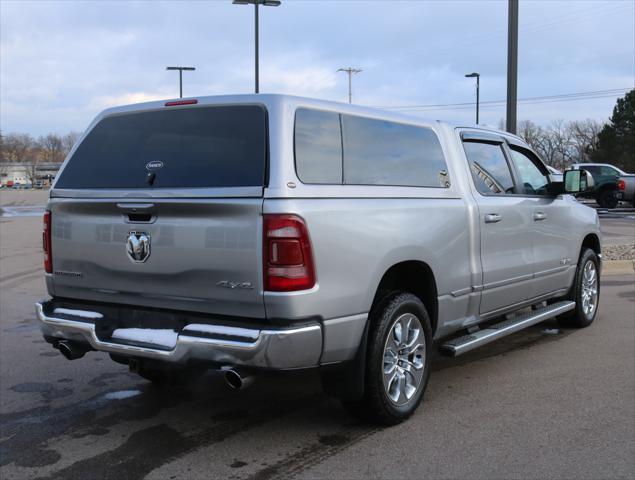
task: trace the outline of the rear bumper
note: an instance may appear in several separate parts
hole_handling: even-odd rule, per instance
[[[177,364],[184,364],[190,361],[203,361],[222,365],[243,366],[279,370],[313,367],[319,365],[323,346],[322,326],[318,323],[292,328],[268,329],[240,328],[218,325],[208,325],[199,329],[205,331],[188,330],[187,326],[176,334],[175,344],[168,347],[162,345],[152,346],[150,334],[147,341],[130,342],[98,338],[96,320],[101,314],[87,310],[74,310],[75,314],[63,314],[55,313],[49,302],[35,303],[36,315],[41,324],[42,332],[46,337],[89,344],[92,349],[124,356],[146,358]]]

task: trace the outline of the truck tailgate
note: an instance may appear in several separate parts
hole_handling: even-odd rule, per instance
[[[141,201],[114,199],[53,198],[48,206],[52,213],[53,291],[57,297],[203,312],[214,314],[258,318],[265,318],[262,294],[261,240],[262,198],[170,199],[153,198]]]

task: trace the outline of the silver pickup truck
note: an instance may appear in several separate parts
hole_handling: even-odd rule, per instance
[[[43,244],[48,299],[35,305],[45,339],[70,360],[99,350],[153,382],[166,384],[190,379],[212,367],[223,372],[229,385],[238,389],[262,371],[319,368],[326,392],[337,395],[351,412],[382,423],[397,423],[411,415],[421,401],[428,380],[433,349],[455,356],[555,316],[572,327],[591,325],[598,311],[601,253],[598,215],[566,193],[579,193],[592,187],[592,179],[585,170],[567,171],[559,182],[553,182],[544,164],[520,137],[475,126],[458,126],[349,105],[280,95],[239,95],[145,103],[106,110],[95,119],[66,160],[52,188],[44,220]]]

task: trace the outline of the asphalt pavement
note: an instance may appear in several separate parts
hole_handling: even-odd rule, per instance
[[[437,357],[423,404],[408,422],[388,429],[362,424],[346,414],[337,401],[322,394],[318,378],[313,372],[259,378],[250,390],[228,391],[219,375],[210,372],[193,385],[173,390],[159,390],[96,351],[70,363],[41,339],[32,304],[45,296],[41,249],[41,218],[23,216],[0,218],[0,479],[164,479],[393,478],[577,478],[635,478],[635,275],[603,276],[599,317],[591,327],[582,330],[560,329],[555,321],[546,322],[455,359]],[[628,224],[619,235],[628,239]]]

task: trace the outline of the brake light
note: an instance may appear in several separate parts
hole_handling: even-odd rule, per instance
[[[268,291],[298,291],[312,288],[316,282],[312,250],[307,228],[303,219],[298,216],[289,214],[264,214],[263,229],[264,289]]]
[[[188,105],[197,104],[199,100],[195,99],[187,99],[189,100],[170,101],[166,102],[165,104],[166,108],[168,106],[173,106]]]
[[[625,189],[625,181],[623,179],[619,179],[621,180],[618,180],[617,185],[618,189],[624,191]]]
[[[44,214],[43,221],[43,234],[42,236],[43,240],[44,262],[44,268],[46,273],[52,273],[52,245],[51,230],[52,226],[51,217],[51,212],[47,210]]]

